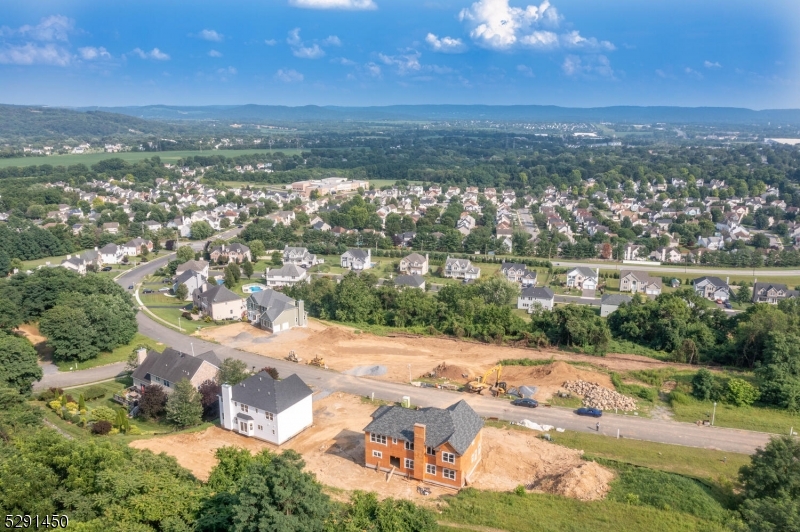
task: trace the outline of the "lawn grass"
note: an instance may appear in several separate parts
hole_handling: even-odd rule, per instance
[[[191,301],[184,301],[177,298],[177,297],[165,295],[164,293],[158,292],[151,294],[145,294],[140,291],[139,296],[142,302],[146,307],[157,306],[164,306],[180,308],[193,304]]]
[[[150,312],[159,318],[171,324],[176,328],[180,328],[181,332],[188,334],[192,334],[199,329],[209,327],[213,327],[214,323],[207,323],[201,320],[196,321],[182,318],[183,313],[187,312],[181,307],[176,306],[172,308],[147,308]]]
[[[701,519],[685,513],[607,500],[592,502],[584,502],[560,496],[534,493],[519,495],[512,493],[504,493],[480,491],[469,488],[452,497],[446,497],[440,519],[448,523],[483,526],[491,528],[517,532],[527,531],[562,532],[613,532],[639,530],[654,532],[705,531],[709,532],[725,530],[722,526],[712,521]]]
[[[800,417],[785,410],[754,406],[748,407],[739,407],[717,402],[714,424],[721,427],[726,427],[779,434],[788,434],[791,427],[797,429],[800,425]],[[709,401],[699,401],[690,397],[685,404],[674,403],[672,407],[675,421],[694,422],[698,420],[710,419],[713,411],[713,404]]]
[[[63,361],[55,362],[60,371],[82,370],[115,363],[127,361],[129,355],[137,346],[146,346],[148,349],[163,350],[165,345],[137,332],[133,339],[127,344],[118,347],[110,352],[102,352],[96,358],[79,362],[67,362]]]
[[[119,158],[128,162],[133,163],[156,156],[160,158],[162,163],[175,163],[180,159],[192,156],[222,155],[231,158],[237,157],[241,155],[270,153],[270,149],[223,150],[190,150],[155,152],[132,152],[75,154],[0,159],[0,168],[18,166],[22,167],[47,164],[55,166],[83,164],[90,166],[98,162],[114,158]],[[273,153],[282,152],[287,155],[299,154],[302,150],[287,148],[288,149],[273,150]]]

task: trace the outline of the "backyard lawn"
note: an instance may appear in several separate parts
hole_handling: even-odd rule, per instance
[[[135,348],[141,346],[146,346],[148,349],[163,350],[164,344],[158,342],[137,332],[133,339],[130,343],[119,347],[110,352],[102,352],[96,358],[80,362],[54,362],[60,371],[81,370],[121,362],[127,361],[128,357]]]

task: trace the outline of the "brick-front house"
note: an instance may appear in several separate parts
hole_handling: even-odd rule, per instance
[[[221,362],[214,352],[210,351],[194,356],[167,347],[162,354],[152,350],[148,351],[143,348],[137,352],[138,367],[132,372],[133,385],[141,389],[148,385],[155,384],[161,385],[167,393],[171,393],[177,382],[185,378],[196,388],[205,381],[216,378]]]
[[[246,259],[250,262],[252,259],[249,247],[245,245],[237,243],[232,244],[224,244],[220,246],[213,247],[210,252],[210,259],[214,261],[218,261],[220,257],[224,257],[230,262],[242,263]]]
[[[483,419],[463,400],[444,409],[430,407],[414,410],[397,406],[381,406],[372,415],[373,420],[365,429],[365,466],[388,471],[420,481],[458,489],[465,485],[481,460],[481,430],[484,424]]]
[[[421,254],[413,253],[401,259],[399,266],[400,273],[411,275],[427,275],[429,268],[429,264],[428,253],[423,257]]]

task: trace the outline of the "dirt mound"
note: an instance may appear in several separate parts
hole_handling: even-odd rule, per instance
[[[536,400],[546,400],[562,389],[564,382],[580,380],[596,382],[605,387],[613,388],[610,378],[602,373],[586,369],[582,369],[562,361],[557,361],[550,364],[539,366],[504,366],[501,380],[505,381],[511,386],[537,386],[539,389],[536,395]]]
[[[520,485],[530,489],[586,500],[601,499],[608,491],[610,482],[614,474],[595,463],[582,461],[582,452],[559,446],[537,438],[535,433],[515,430],[503,430],[489,427],[483,430],[482,437],[483,456],[469,484],[479,489],[506,491],[511,490]]]
[[[609,484],[614,477],[613,473],[594,462],[584,462],[578,466],[570,469],[564,473],[541,483],[538,487],[550,493],[582,500],[598,500],[604,498],[609,490]]]
[[[452,380],[459,381],[466,379],[471,379],[473,376],[473,372],[463,366],[447,364],[447,362],[443,362],[426,374],[436,378],[444,378]]]

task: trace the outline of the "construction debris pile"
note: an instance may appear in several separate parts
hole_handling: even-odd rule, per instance
[[[588,407],[597,408],[603,410],[612,410],[617,409],[623,411],[633,411],[637,410],[636,401],[631,398],[597,384],[581,380],[567,381],[563,384],[564,388],[578,395],[583,397],[583,404]]]

